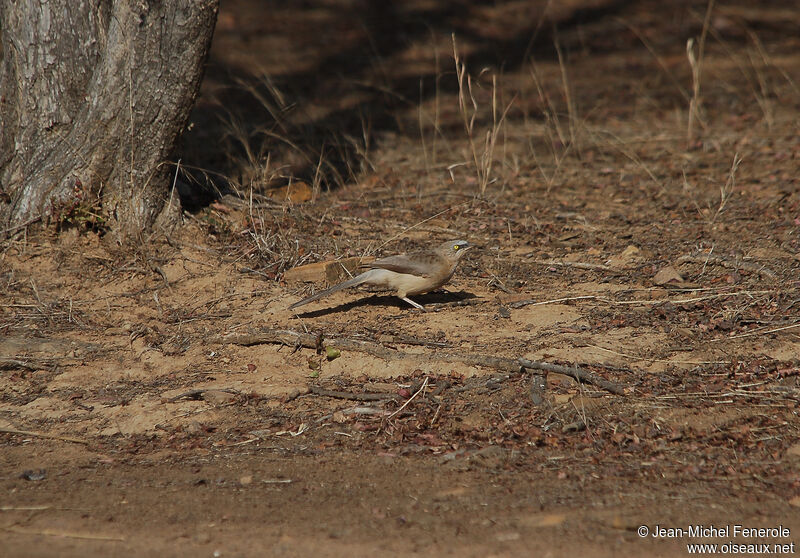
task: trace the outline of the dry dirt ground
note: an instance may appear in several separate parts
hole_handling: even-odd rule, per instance
[[[180,155],[184,169],[208,191],[211,177],[223,196],[208,206],[199,195],[178,230],[160,232],[133,247],[114,247],[92,207],[76,208],[39,230],[20,230],[3,242],[0,263],[0,540],[3,556],[406,556],[684,556],[688,539],[639,537],[638,528],[705,526],[788,527],[781,536],[703,538],[708,543],[800,544],[800,182],[798,11],[792,2],[718,2],[706,20],[707,2],[597,1],[547,2],[308,2],[289,7],[245,0],[223,3],[206,81]],[[418,297],[431,311],[416,311],[389,295],[344,291],[292,313],[287,307],[317,285],[289,281],[286,269],[314,262],[405,251],[454,237],[476,244],[445,292]],[[486,368],[474,362],[482,355],[577,366],[622,388],[618,394],[563,374]],[[460,106],[451,30],[467,72]],[[685,46],[695,36],[697,93]],[[301,347],[290,332],[310,334]],[[698,110],[690,133],[690,103]]]

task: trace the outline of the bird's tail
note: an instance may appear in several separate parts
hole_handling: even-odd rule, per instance
[[[289,309],[293,309],[325,297],[329,295],[349,287],[357,286],[371,279],[374,274],[377,270],[369,270],[357,276],[322,291],[318,292],[311,296],[301,300],[289,306]]]

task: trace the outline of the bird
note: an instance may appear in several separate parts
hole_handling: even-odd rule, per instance
[[[440,244],[436,248],[423,251],[386,257],[362,265],[367,271],[336,285],[292,304],[288,309],[294,309],[325,297],[331,294],[350,287],[365,284],[393,290],[398,297],[412,306],[424,311],[424,306],[410,299],[409,296],[430,292],[446,284],[452,277],[462,256],[473,247],[465,240],[452,240]]]

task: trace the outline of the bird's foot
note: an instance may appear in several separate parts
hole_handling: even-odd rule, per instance
[[[427,312],[427,310],[423,305],[419,304],[407,297],[399,297],[414,307],[425,312]]]

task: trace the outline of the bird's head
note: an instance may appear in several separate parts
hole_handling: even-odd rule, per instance
[[[438,251],[449,260],[456,262],[467,252],[474,247],[465,240],[451,240],[441,244]]]

